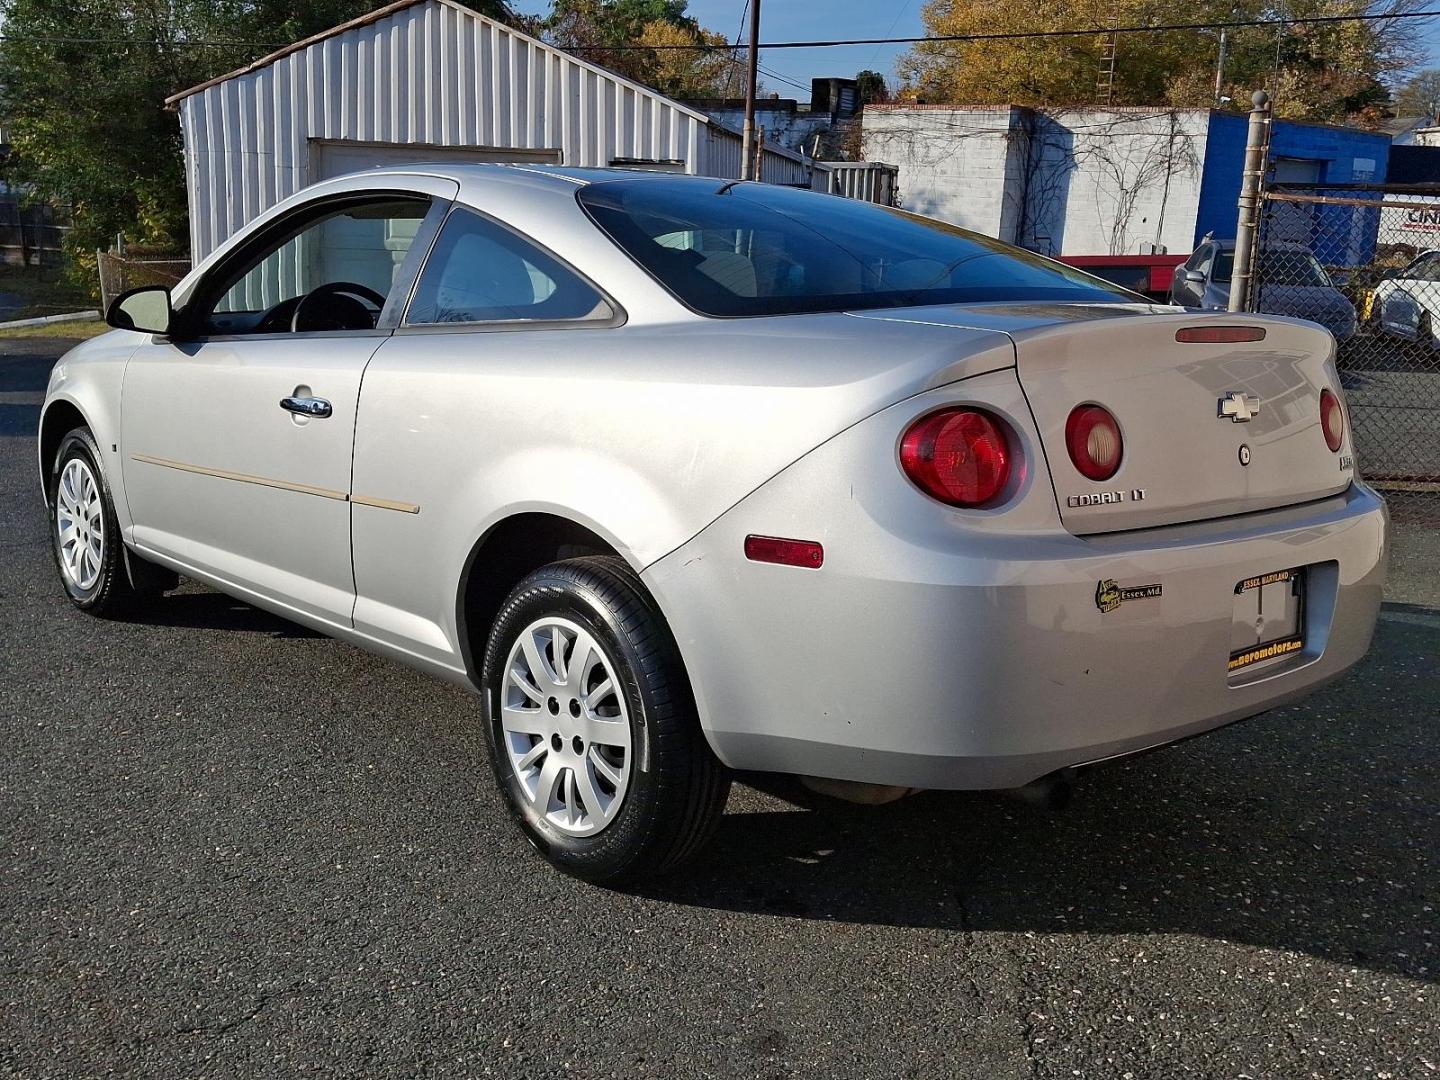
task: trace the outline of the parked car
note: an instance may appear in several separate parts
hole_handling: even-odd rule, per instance
[[[1187,258],[1182,255],[1151,254],[1147,255],[1059,255],[1058,261],[1081,269],[1088,273],[1158,302],[1168,301],[1173,271]]]
[[[1374,285],[1367,310],[1383,332],[1410,341],[1422,342],[1431,348],[1440,348],[1440,338],[1435,324],[1440,318],[1440,250],[1427,250],[1418,255],[1402,269],[1388,273]]]
[[[1297,243],[1268,243],[1263,254],[1264,271],[1259,286],[1257,307],[1261,312],[1307,319],[1324,325],[1339,342],[1353,337],[1357,323],[1354,305],[1336,287],[1329,274],[1309,249]],[[1171,304],[1207,310],[1227,310],[1234,259],[1234,241],[1208,239],[1199,244],[1190,258],[1173,272],[1170,290]]]
[[[933,220],[853,200],[761,184],[602,170],[428,164],[329,180],[285,201],[227,242],[171,291],[149,286],[120,296],[106,316],[116,330],[75,348],[55,366],[44,404],[38,449],[61,584],[76,608],[106,616],[173,586],[176,573],[476,690],[495,779],[520,829],[553,864],[587,879],[612,882],[667,868],[696,853],[722,814],[732,768],[807,775],[851,791],[1004,788],[1201,733],[1290,701],[1341,675],[1366,653],[1380,604],[1387,549],[1383,502],[1355,476],[1330,336],[1295,320],[1163,312],[1081,272]]]

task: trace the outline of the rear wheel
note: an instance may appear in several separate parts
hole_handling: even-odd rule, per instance
[[[668,870],[693,855],[709,838],[723,811],[730,780],[700,732],[690,689],[672,637],[642,582],[619,558],[589,557],[551,564],[523,579],[505,601],[490,633],[482,669],[484,711],[494,773],[512,815],[530,842],[554,865],[566,872],[593,882],[617,883]]]
[[[65,592],[75,606],[96,615],[114,615],[130,608],[137,600],[156,594],[173,581],[173,575],[128,553],[121,540],[113,500],[100,464],[100,451],[89,428],[81,427],[66,434],[59,445],[52,469],[49,488],[52,550]]]

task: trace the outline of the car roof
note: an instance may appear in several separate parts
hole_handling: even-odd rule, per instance
[[[1293,241],[1273,241],[1263,244],[1265,250],[1313,253],[1307,245]],[[1223,251],[1234,251],[1237,242],[1233,239],[1211,239],[1210,243],[1217,245]]]
[[[572,190],[576,187],[616,180],[645,180],[662,179],[716,183],[718,178],[638,168],[588,168],[541,164],[432,161],[418,160],[412,163],[388,164],[345,174],[346,178],[366,177],[379,178],[387,175],[420,174],[452,180],[462,184],[503,178],[511,182],[528,182],[539,188],[564,188]]]

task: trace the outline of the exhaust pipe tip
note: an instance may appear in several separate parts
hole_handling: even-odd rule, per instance
[[[1041,777],[1021,787],[1006,792],[1008,797],[1023,804],[1053,811],[1063,810],[1071,803],[1074,793],[1076,769],[1067,767]]]

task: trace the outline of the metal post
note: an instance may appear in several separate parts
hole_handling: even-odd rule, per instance
[[[742,167],[741,180],[755,180],[755,105],[757,82],[758,49],[760,18],[760,0],[750,0],[750,41],[747,62],[747,76],[745,110],[742,134]]]
[[[1270,113],[1270,98],[1264,90],[1258,90],[1252,96],[1253,109],[1250,113],[1244,169],[1238,205],[1239,211],[1236,235],[1235,252],[1228,310],[1238,312],[1247,310],[1251,284],[1253,256],[1258,227],[1263,179],[1266,166],[1266,149],[1269,141]]]
[[[1224,75],[1227,58],[1227,51],[1228,41],[1227,30],[1222,28],[1219,39],[1214,92],[1214,104],[1218,107],[1221,103],[1221,99],[1223,95]]]

